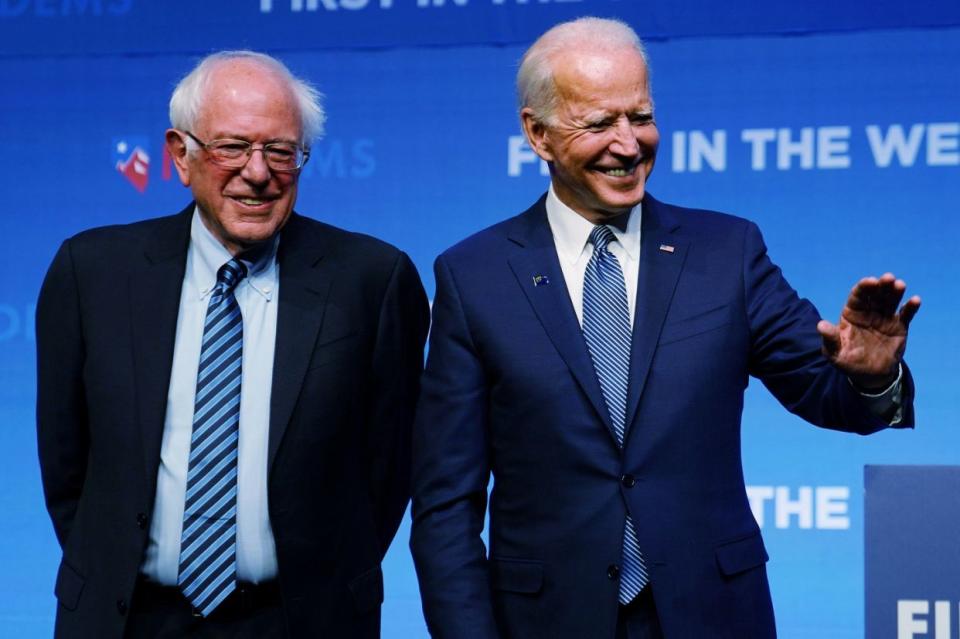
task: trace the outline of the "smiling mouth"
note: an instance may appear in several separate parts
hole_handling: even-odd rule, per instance
[[[595,170],[605,175],[611,177],[625,177],[633,175],[636,172],[637,164],[629,167],[599,167]]]
[[[276,198],[261,198],[239,197],[234,196],[235,197],[230,198],[238,202],[247,206],[261,206],[271,202]]]

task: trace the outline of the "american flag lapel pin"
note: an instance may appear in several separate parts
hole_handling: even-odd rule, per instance
[[[658,249],[662,252],[671,253],[671,254],[675,252],[675,247],[671,245],[665,244],[660,244]]]
[[[548,276],[544,275],[533,275],[532,278],[535,287],[544,286],[549,285],[549,280]]]

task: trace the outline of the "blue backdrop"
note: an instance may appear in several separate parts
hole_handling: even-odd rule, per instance
[[[7,204],[0,225],[0,424],[0,566],[0,635],[49,637],[55,605],[52,588],[59,551],[42,504],[34,434],[34,302],[45,270],[61,239],[84,228],[177,212],[189,199],[162,149],[168,93],[201,54],[217,48],[253,47],[276,54],[327,94],[328,135],[315,149],[300,181],[299,212],[379,236],[409,251],[432,293],[432,260],[440,251],[473,231],[521,211],[547,187],[545,172],[520,137],[512,86],[518,58],[534,36],[558,20],[586,14],[620,16],[648,38],[662,150],[649,189],[664,201],[733,212],[759,222],[773,256],[795,287],[833,321],[856,278],[892,270],[925,298],[906,354],[916,377],[918,430],[861,438],[813,429],[784,411],[758,384],[750,385],[744,419],[744,455],[751,500],[772,557],[769,569],[781,637],[854,638],[864,636],[863,465],[960,462],[960,430],[950,390],[958,380],[960,137],[960,1],[904,2],[771,2],[760,12],[749,2],[634,2],[626,0],[262,0],[148,3],[143,0],[0,0],[0,173]],[[386,558],[385,638],[426,637],[407,543],[407,522]]]

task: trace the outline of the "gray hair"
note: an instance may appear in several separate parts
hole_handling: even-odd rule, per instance
[[[215,52],[202,59],[176,86],[169,103],[169,115],[172,127],[183,130],[191,130],[196,124],[213,71],[225,63],[237,60],[248,61],[261,66],[265,69],[274,73],[287,83],[296,100],[301,120],[302,136],[301,144],[309,148],[313,141],[322,137],[324,130],[325,114],[321,102],[323,96],[309,83],[293,75],[285,65],[275,58],[262,53],[246,50]]]
[[[591,17],[584,17],[556,25],[540,36],[526,52],[521,60],[516,80],[519,109],[530,107],[539,121],[550,123],[557,105],[557,99],[552,60],[557,54],[578,47],[584,47],[594,51],[610,51],[632,47],[641,57],[645,65],[649,67],[645,49],[640,39],[631,27],[620,20]]]

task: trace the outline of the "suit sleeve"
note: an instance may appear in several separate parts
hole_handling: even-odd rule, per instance
[[[423,350],[429,325],[429,306],[421,281],[414,265],[406,254],[401,253],[395,263],[381,304],[376,343],[373,356],[367,435],[368,462],[370,466],[370,484],[378,534],[381,544],[381,556],[385,555],[402,519],[410,497],[410,448],[411,430],[423,367]]]
[[[42,285],[36,312],[37,376],[37,428],[39,460],[46,505],[61,547],[66,544],[76,513],[86,474],[89,445],[88,419],[82,375],[85,356],[78,287],[70,245],[68,240],[59,249]]]
[[[488,395],[484,370],[472,337],[453,275],[441,255],[435,266],[437,289],[433,307],[433,322],[428,360],[414,430],[413,520],[411,546],[418,575],[425,617],[432,636],[439,639],[490,639],[498,636],[493,611],[485,548],[481,538],[487,499],[487,486],[490,475],[487,428]]]
[[[757,226],[749,222],[745,230],[743,279],[747,313],[751,334],[750,373],[758,378],[788,410],[814,424],[828,428],[867,434],[886,428],[890,425],[880,416],[871,411],[867,402],[852,386],[845,375],[833,366],[821,353],[821,339],[815,327],[821,316],[808,300],[799,298],[767,255],[766,247]],[[913,427],[913,382],[908,369],[904,364],[903,387],[903,420],[895,427]]]

